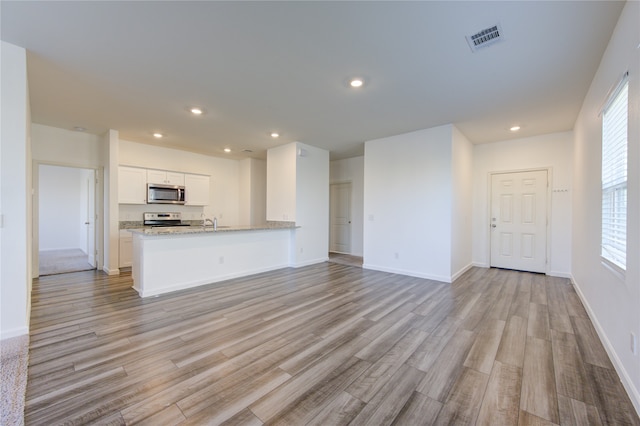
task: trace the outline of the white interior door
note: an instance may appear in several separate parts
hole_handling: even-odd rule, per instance
[[[95,237],[96,231],[95,226],[96,218],[95,203],[96,181],[95,171],[93,169],[86,180],[87,196],[87,217],[85,222],[87,229],[87,246],[88,262],[92,267],[96,267],[96,252]]]
[[[495,267],[542,273],[546,272],[547,200],[548,179],[546,170],[496,174],[491,176],[491,213],[490,222],[491,266]]]
[[[330,251],[347,254],[351,253],[351,183],[342,183],[338,184],[332,184],[330,188],[330,246]]]

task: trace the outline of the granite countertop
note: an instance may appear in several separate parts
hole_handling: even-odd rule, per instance
[[[260,225],[229,226],[219,225],[215,231],[211,225],[205,227],[200,225],[168,227],[135,227],[127,228],[133,233],[140,234],[145,236],[174,235],[209,234],[214,233],[223,233],[243,231],[280,230],[278,229],[295,229],[299,227],[293,222],[270,222]]]

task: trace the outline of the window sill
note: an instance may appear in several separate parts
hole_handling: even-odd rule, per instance
[[[601,263],[604,268],[609,271],[612,275],[623,283],[627,282],[626,281],[626,271],[617,265],[603,257],[601,257]]]

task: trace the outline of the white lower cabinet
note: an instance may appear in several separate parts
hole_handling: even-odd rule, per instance
[[[132,242],[132,233],[128,230],[120,230],[119,247],[119,268],[132,266],[133,253]]]

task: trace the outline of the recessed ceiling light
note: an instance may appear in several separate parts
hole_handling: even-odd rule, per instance
[[[200,107],[191,107],[189,110],[192,114],[198,116],[203,114],[204,113],[204,109]]]
[[[162,138],[164,135],[162,133],[156,132],[152,134],[154,135],[153,136],[158,139]]]
[[[86,130],[87,129],[81,126],[75,126],[74,129],[75,131],[80,132],[85,132]]]
[[[276,132],[273,132],[269,135],[273,138],[277,138],[281,135],[280,134]]]
[[[521,126],[516,125],[509,128],[510,131],[515,132],[519,131],[521,128]]]
[[[230,153],[231,151],[231,149],[229,148],[224,148],[224,152],[226,153]]]
[[[355,88],[359,88],[363,86],[364,84],[364,80],[361,78],[354,78],[349,81],[349,83],[350,87]]]

